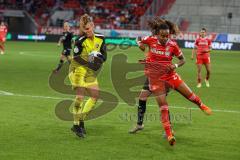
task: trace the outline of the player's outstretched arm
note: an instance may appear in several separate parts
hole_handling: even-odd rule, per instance
[[[145,47],[146,48],[144,44],[142,43],[141,42],[141,37],[137,37],[136,40],[136,42],[139,48],[143,51],[145,51]]]
[[[59,40],[57,45],[60,46],[63,40],[63,39],[62,35]]]

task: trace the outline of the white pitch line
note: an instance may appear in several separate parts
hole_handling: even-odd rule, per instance
[[[0,90],[0,96],[9,96],[22,97],[37,98],[47,99],[62,100],[67,98],[56,97],[46,96],[29,95],[19,94],[15,94],[13,93]]]
[[[57,57],[53,55],[44,55],[41,53],[47,53],[51,54],[53,52],[47,52],[33,51],[21,51],[20,50],[19,55],[30,56],[36,56],[40,57],[38,56],[43,57]],[[30,54],[32,53],[40,53],[38,54]]]
[[[45,96],[29,95],[19,94],[15,94],[13,93],[0,90],[0,96],[13,96],[20,97],[37,98],[47,99],[60,100],[64,100],[69,99],[74,100],[74,98],[68,97],[65,98],[61,97],[57,97]],[[230,110],[224,110],[214,109],[211,111],[218,112],[231,113],[235,113],[240,114],[240,111]],[[169,106],[170,108],[183,109],[200,110],[197,107],[193,108],[182,107],[178,106]],[[125,105],[127,105],[127,103],[122,102],[118,102],[118,104]],[[106,101],[104,102],[111,103],[115,103],[117,102]],[[157,106],[155,105],[147,105],[150,106]]]
[[[0,95],[10,95],[8,96],[13,95],[15,95],[13,93],[0,90]]]

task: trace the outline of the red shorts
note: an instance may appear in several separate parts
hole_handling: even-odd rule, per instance
[[[151,91],[155,92],[158,91],[156,92],[162,91],[164,92],[165,91],[167,92],[169,88],[171,88],[175,89],[179,87],[182,82],[183,84],[183,81],[180,76],[176,73],[174,73],[174,74],[170,76],[170,77],[163,80],[164,79],[159,79],[157,80],[149,78],[149,87]]]
[[[210,57],[197,57],[196,62],[196,64],[210,64]]]
[[[6,38],[4,37],[0,37],[0,42],[5,42],[6,40]]]

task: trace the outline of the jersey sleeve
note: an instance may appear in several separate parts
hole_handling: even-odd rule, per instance
[[[181,50],[177,44],[178,43],[175,43],[173,51],[173,55],[177,57],[182,56],[180,55],[184,55],[183,54]]]
[[[95,33],[95,36],[103,41],[101,42],[103,43],[101,43],[99,52],[101,53],[101,57],[104,62],[106,61],[107,57],[107,51],[105,41],[105,36],[103,34]]]
[[[83,47],[83,42],[86,38],[84,36],[82,37],[81,37],[76,41],[74,46],[73,53],[74,57],[78,56],[82,53]]]
[[[150,41],[150,37],[148,36],[144,36],[146,37],[141,37],[140,40],[141,43],[149,45]]]
[[[100,52],[103,56],[103,60],[106,61],[107,57],[107,51],[105,42],[105,38],[103,36],[103,41],[100,48]]]

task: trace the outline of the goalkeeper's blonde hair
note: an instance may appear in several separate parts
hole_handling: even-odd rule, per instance
[[[85,14],[81,16],[80,19],[80,34],[84,33],[83,32],[83,27],[87,25],[88,23],[92,23],[93,25],[93,22],[92,17],[87,14]]]

